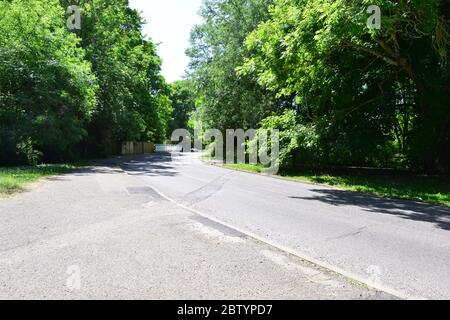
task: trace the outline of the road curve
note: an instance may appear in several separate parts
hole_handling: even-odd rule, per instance
[[[404,201],[391,200],[373,196],[343,191],[332,188],[277,179],[248,173],[233,171],[201,163],[194,154],[159,154],[124,159],[120,161],[121,168],[178,203],[263,239],[302,254],[314,260],[342,271],[377,287],[389,289],[404,298],[427,299],[450,299],[450,208]]]
[[[169,178],[172,174],[169,164],[157,162],[162,158],[152,157],[126,160],[134,169],[143,170],[141,174],[127,174],[116,165],[117,161],[79,170],[73,173],[48,179],[26,192],[0,201],[0,299],[126,299],[178,300],[207,299],[219,300],[240,299],[252,300],[285,299],[393,299],[390,295],[358,285],[347,278],[312,264],[211,220],[205,218],[170,201],[150,187],[152,179],[148,171],[152,168],[159,171],[158,176]]]

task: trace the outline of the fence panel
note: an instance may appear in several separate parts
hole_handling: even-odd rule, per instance
[[[147,142],[124,142],[122,145],[122,155],[133,155],[144,154],[153,153],[155,150],[155,146],[153,143]]]

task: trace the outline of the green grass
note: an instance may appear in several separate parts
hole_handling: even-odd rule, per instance
[[[261,173],[264,167],[260,165],[242,164],[225,164],[227,165],[223,165],[228,168],[246,171],[257,173]]]
[[[87,164],[88,163],[77,163],[73,164],[66,164],[44,165],[29,167],[0,167],[0,196],[10,195],[17,192],[23,191],[26,185],[37,181],[45,177],[67,173],[72,171]]]
[[[280,176],[294,180],[331,186],[346,190],[370,194],[384,197],[430,203],[450,206],[450,176],[438,176],[416,175],[403,173],[399,174],[379,174],[369,173],[365,174],[359,173],[317,173],[306,171],[299,171],[283,172]],[[259,173],[263,167],[245,164],[241,165],[225,165],[225,167]]]

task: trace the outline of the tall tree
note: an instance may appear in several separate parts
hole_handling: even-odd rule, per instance
[[[380,1],[276,0],[270,10],[270,19],[258,27],[247,39],[247,47],[253,54],[239,71],[244,74],[256,76],[262,85],[281,96],[295,95],[300,112],[299,116],[304,123],[313,122],[317,124],[323,138],[322,149],[325,159],[335,161],[377,164],[384,157],[392,157],[392,152],[400,152],[407,156],[413,166],[430,170],[450,167],[450,118],[448,49],[450,41],[448,25],[450,9],[448,1],[437,0],[419,1]],[[367,22],[370,15],[366,8],[372,4],[378,4],[382,13],[381,29],[368,29]]]
[[[194,28],[191,35],[191,47],[187,52],[191,59],[191,78],[194,80],[201,98],[198,107],[198,117],[203,121],[203,126],[223,130],[231,128],[254,128],[264,118],[279,107],[271,95],[267,95],[265,90],[261,88],[253,77],[237,75],[236,68],[241,65],[247,53],[244,44],[246,36],[262,21],[267,17],[269,0],[205,0],[200,12],[204,22]]]
[[[145,38],[142,33],[143,22],[138,12],[129,8],[127,0],[108,1],[104,0],[81,0],[77,1],[59,0],[0,0],[0,148],[0,164],[31,163],[41,161],[60,161],[73,159],[83,155],[106,156],[118,150],[119,142],[126,140],[162,141],[166,138],[168,123],[172,113],[168,87],[160,73],[161,62],[156,53],[156,48],[150,39]],[[77,4],[81,9],[81,29],[72,34],[67,29],[67,15],[66,8]]]
[[[129,140],[140,140],[160,142],[165,139],[168,122],[171,114],[171,108],[168,96],[169,92],[164,79],[160,74],[161,59],[156,55],[156,46],[142,35],[142,27],[144,22],[137,11],[130,8],[127,0],[110,1],[106,0],[79,0],[78,4],[82,10],[82,22],[80,35],[82,47],[87,51],[87,59],[91,62],[100,87],[97,97],[98,103],[97,110],[89,127],[90,136],[88,143],[90,153],[107,155],[117,149],[117,142]],[[65,6],[74,3],[70,0],[61,0]]]
[[[195,89],[191,81],[185,80],[175,81],[175,82],[171,84],[171,92],[170,99],[172,104],[173,112],[173,116],[170,122],[169,131],[170,135],[174,130],[179,129],[189,129],[189,122],[196,107],[196,94]]]
[[[91,72],[91,65],[84,60],[85,52],[79,46],[79,39],[66,31],[64,13],[57,0],[22,0],[6,1],[2,0],[0,6],[0,163],[7,164],[41,161],[43,155],[45,160],[54,161],[75,156],[77,143],[86,137],[87,132],[84,128],[94,112],[96,104],[95,95],[97,87],[95,78]]]

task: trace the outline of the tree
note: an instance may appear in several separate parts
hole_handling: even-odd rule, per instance
[[[247,35],[262,21],[267,17],[269,0],[205,0],[200,13],[205,21],[193,29],[191,36],[191,46],[187,52],[191,58],[190,71],[190,77],[194,81],[199,97],[197,116],[206,127],[224,130],[232,128],[255,128],[260,121],[279,108],[279,104],[251,76],[241,76],[236,73],[236,68],[242,64],[246,55],[244,41]]]
[[[84,156],[108,156],[118,151],[119,143],[126,140],[151,141],[159,142],[165,140],[172,110],[169,98],[169,89],[160,73],[161,62],[156,53],[156,46],[142,34],[143,22],[138,12],[129,8],[128,1],[84,0],[77,1],[59,0],[14,0],[10,1],[0,0],[0,145],[2,149],[0,164],[35,163],[41,161],[60,161],[71,160]],[[70,5],[78,5],[81,9],[81,30],[72,33],[67,30],[66,8]]]
[[[78,4],[82,11],[82,26],[79,34],[82,46],[87,51],[87,59],[91,62],[100,87],[97,96],[98,105],[92,121],[88,127],[89,135],[87,145],[90,155],[106,155],[116,152],[118,142],[130,140],[162,142],[166,138],[168,122],[172,111],[168,97],[169,91],[164,79],[160,74],[161,61],[156,52],[156,46],[142,35],[142,27],[144,23],[138,12],[129,8],[128,0],[109,1],[105,0],[79,0]],[[74,3],[70,0],[61,0],[64,6]]]
[[[16,0],[14,1],[0,1],[0,149],[0,163],[5,164],[36,162],[40,161],[42,156],[48,161],[55,161],[64,158],[73,158],[77,153],[77,144],[87,136],[84,127],[95,111],[96,102],[95,95],[97,88],[96,80],[92,73],[90,64],[84,60],[85,52],[79,46],[79,39],[65,30],[64,12],[56,0]]]
[[[191,118],[192,114],[195,110],[196,106],[196,94],[195,89],[190,81],[186,80],[182,80],[180,81],[176,81],[170,85],[171,91],[170,99],[172,104],[173,112],[173,117],[170,123],[169,130],[169,134],[170,134],[177,129],[189,129],[189,122]]]
[[[380,30],[367,28],[367,8],[372,1],[276,0],[270,10],[270,18],[249,35],[246,42],[251,55],[239,70],[241,74],[256,76],[260,84],[280,96],[295,96],[301,123],[316,123],[321,139],[322,150],[328,162],[354,164],[386,165],[398,153],[403,154],[414,168],[431,170],[450,168],[449,145],[450,139],[449,66],[447,61],[449,41],[448,23],[450,11],[448,1],[374,1],[382,9],[382,26]]]

